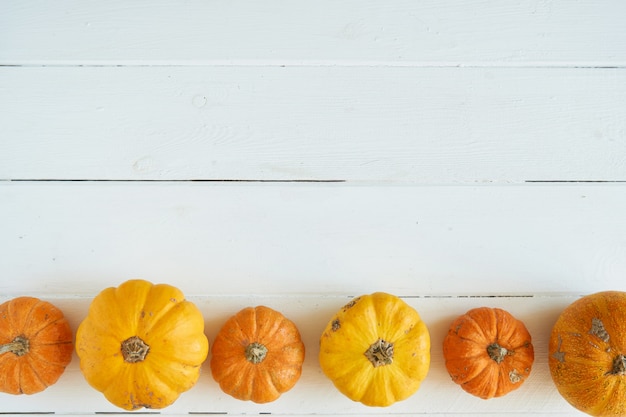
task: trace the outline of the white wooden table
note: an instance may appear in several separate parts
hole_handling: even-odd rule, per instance
[[[449,2],[436,1],[157,1],[1,0],[0,13],[0,302],[21,295],[36,295],[62,307],[75,329],[85,315],[90,300],[102,289],[134,277],[176,285],[202,308],[210,341],[226,318],[245,306],[265,304],[283,312],[300,326],[307,349],[303,376],[294,389],[269,405],[239,402],[221,393],[206,367],[197,385],[159,414],[400,415],[460,416],[475,415],[580,415],[557,394],[547,368],[547,339],[559,311],[582,294],[609,289],[626,290],[626,2],[554,0]],[[432,340],[432,367],[420,390],[411,398],[385,409],[366,408],[343,397],[322,374],[317,363],[318,339],[330,316],[351,297],[380,290],[406,297],[428,323]],[[470,396],[449,380],[440,346],[450,321],[467,310],[481,305],[503,307],[526,323],[533,337],[537,357],[531,376],[518,391],[487,402]],[[0,395],[0,412],[81,415],[121,412],[85,383],[75,359],[56,385],[32,397]]]

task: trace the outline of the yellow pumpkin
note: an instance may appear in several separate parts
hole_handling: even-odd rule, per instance
[[[334,384],[338,390],[349,398],[369,406],[388,406],[397,401],[403,400],[415,393],[426,376],[430,365],[430,336],[427,328],[416,310],[395,295],[378,292],[356,298],[343,307],[330,321],[322,334],[320,344],[319,362],[324,373]]]
[[[626,416],[626,292],[614,291],[606,291],[585,296],[577,300],[563,310],[553,328],[549,344],[549,365],[552,378],[559,392],[571,405],[584,412],[594,416]]]
[[[141,408],[163,408],[173,403],[181,393],[191,388],[198,380],[201,365],[208,355],[208,341],[204,333],[204,319],[198,308],[184,298],[183,293],[175,287],[165,284],[154,285],[145,280],[130,280],[115,288],[107,288],[95,297],[90,306],[88,314],[77,330],[76,348],[80,361],[80,368],[89,384],[103,393],[110,402],[123,409],[130,410]]]

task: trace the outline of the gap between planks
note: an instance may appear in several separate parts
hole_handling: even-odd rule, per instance
[[[491,180],[444,183],[440,184],[432,183],[424,183],[413,181],[398,181],[388,182],[366,181],[339,179],[230,179],[205,179],[201,178],[193,179],[91,179],[85,178],[67,179],[61,178],[39,179],[17,178],[11,178],[9,179],[0,179],[0,182],[31,182],[35,183],[48,182],[57,182],[61,183],[68,182],[101,183],[332,183],[369,184],[381,184],[390,185],[395,184],[418,185],[468,185],[472,186],[481,185],[504,185],[527,184],[603,184],[626,183],[626,180],[582,180],[578,179],[562,180],[532,180],[510,181],[499,181]]]
[[[114,62],[84,61],[69,61],[55,62],[10,62],[0,63],[0,67],[47,68],[66,68],[83,67],[88,68],[113,67],[135,67],[139,68],[148,67],[224,67],[229,68],[233,67],[282,68],[326,68],[331,67],[364,68],[456,68],[460,69],[471,68],[485,68],[496,69],[500,68],[543,69],[626,69],[626,62],[602,62],[592,63],[583,61],[559,62],[544,61],[510,62],[490,61],[460,62],[452,61],[448,62],[410,61],[397,62],[381,61],[370,61],[354,62],[333,60],[327,61],[275,61],[261,62],[254,60],[237,60],[233,61],[221,60],[212,61],[208,60],[174,62],[152,61],[118,61]]]

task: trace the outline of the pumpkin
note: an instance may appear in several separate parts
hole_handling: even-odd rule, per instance
[[[0,305],[0,392],[12,394],[33,394],[42,391],[57,381],[71,361],[73,352],[73,333],[61,310],[50,303],[33,297],[17,297]]]
[[[498,308],[480,307],[470,310],[453,321],[443,342],[443,352],[446,368],[453,381],[460,385],[462,389],[471,394],[484,399],[502,396],[520,387],[525,380],[529,377],[534,359],[534,350],[531,340],[531,336],[524,324],[506,311]]]
[[[355,298],[338,311],[328,323],[322,334],[320,342],[319,362],[324,373],[340,392],[352,400],[360,402],[366,405],[383,407],[405,399],[414,394],[427,374],[430,363],[430,338],[428,330],[417,311],[397,296],[381,292]]]
[[[173,403],[181,393],[191,388],[199,377],[200,368],[208,353],[208,341],[204,333],[204,322],[202,314],[192,302],[185,300],[183,293],[175,287],[165,284],[156,285],[144,280],[129,280],[118,287],[107,288],[97,295],[91,303],[87,316],[79,326],[77,333],[76,348],[80,361],[80,368],[89,384],[102,393],[110,402],[123,409],[130,410],[141,408],[163,408]]]
[[[549,367],[552,378],[559,392],[571,405],[588,414],[595,416],[626,416],[626,292],[606,291],[585,296],[577,300],[563,310],[553,327],[549,343]]]
[[[278,399],[281,394],[291,389],[300,378],[305,354],[305,348],[296,325],[278,312],[266,306],[246,307],[227,320],[214,340],[210,365],[213,376],[224,392],[240,400],[250,400],[257,403],[266,403]]]

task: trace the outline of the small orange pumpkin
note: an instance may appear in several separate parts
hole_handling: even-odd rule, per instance
[[[57,381],[71,361],[73,350],[73,336],[70,326],[61,311],[51,303],[31,297],[20,297],[8,301],[0,305],[0,391],[11,394],[32,394],[42,391]]]
[[[470,310],[453,321],[442,345],[446,368],[453,381],[461,386],[467,392],[483,399],[502,396],[518,388],[529,376],[534,359],[534,352],[530,334],[523,323],[504,310],[496,308],[482,307]]]
[[[549,345],[549,365],[552,378],[560,394],[574,407],[592,416],[626,416],[626,292],[614,291],[606,291],[585,296],[572,303],[561,313],[552,330]]]
[[[226,321],[213,343],[210,365],[213,376],[224,392],[240,400],[250,400],[257,403],[266,403],[276,400],[283,393],[291,389],[300,378],[305,354],[305,348],[296,325],[278,312],[265,306],[245,308]]]

